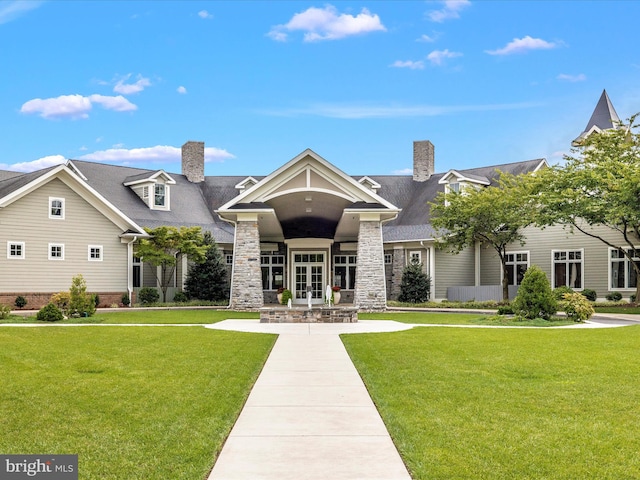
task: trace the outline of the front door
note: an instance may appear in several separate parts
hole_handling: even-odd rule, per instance
[[[307,297],[310,293],[313,304],[319,304],[323,303],[323,285],[325,285],[325,252],[308,252],[300,253],[296,252],[293,256],[294,262],[294,270],[293,295],[294,303],[305,304],[308,302]]]

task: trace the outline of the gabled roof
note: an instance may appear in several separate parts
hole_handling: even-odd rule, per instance
[[[603,90],[600,98],[584,130],[572,143],[573,146],[577,146],[582,141],[592,133],[616,128],[621,121],[610,100],[606,90]]]
[[[466,172],[461,173],[460,171],[454,170],[452,169],[443,175],[439,182],[441,184],[451,183],[451,180],[454,179],[458,182],[466,182],[478,184],[483,185],[490,185],[490,182],[488,178],[484,176]]]
[[[157,183],[158,178],[163,178],[166,184],[176,184],[175,180],[168,174],[163,170],[158,170],[158,171],[146,173],[141,173],[136,175],[132,175],[124,179],[123,185],[128,186],[132,186],[137,184],[148,183]]]

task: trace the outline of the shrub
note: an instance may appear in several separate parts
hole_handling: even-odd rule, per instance
[[[203,236],[204,244],[208,246],[203,263],[191,265],[188,270],[187,277],[185,281],[185,288],[188,298],[212,301],[217,301],[229,299],[229,284],[227,280],[227,268],[223,258],[222,254],[210,232],[205,232]]]
[[[500,305],[497,310],[498,315],[510,315],[515,314],[511,305]]]
[[[8,305],[0,304],[0,319],[7,319],[9,316],[11,311],[11,307]]]
[[[129,306],[130,304],[130,298],[128,293],[124,293],[121,298],[121,303],[126,306]]]
[[[72,284],[69,291],[70,296],[69,307],[69,312],[71,316],[91,316],[95,313],[96,307],[96,303],[93,295],[86,293],[87,287],[86,282],[81,274],[75,275],[72,280]]]
[[[27,304],[27,300],[22,296],[17,296],[14,303],[16,307],[20,309],[26,306]]]
[[[591,289],[583,289],[580,293],[590,301],[595,302],[597,299],[597,293],[595,290]]]
[[[562,304],[567,317],[576,322],[582,322],[588,320],[595,312],[593,307],[587,298],[582,293],[564,293]]]
[[[159,294],[157,289],[150,287],[143,287],[138,293],[138,298],[141,303],[145,305],[155,303],[159,300]]]
[[[59,321],[64,319],[63,312],[54,303],[50,302],[39,310],[36,316],[37,320],[41,321],[54,322]]]
[[[281,303],[284,305],[287,305],[290,298],[291,300],[292,298],[292,292],[288,289],[284,289],[282,293],[282,299]]]
[[[565,285],[556,288],[553,290],[553,294],[556,300],[558,300],[558,301],[563,299],[563,295],[567,293],[574,293],[574,290],[569,287]]]
[[[420,263],[413,263],[406,266],[403,272],[401,284],[400,288],[401,292],[398,298],[399,302],[419,303],[428,302],[430,295],[431,278],[423,271],[423,265]]]
[[[539,317],[548,320],[557,310],[557,302],[551,289],[547,278],[544,272],[538,266],[533,265],[526,271],[517,295],[512,304],[514,313],[528,319],[534,319]]]
[[[183,303],[188,301],[189,299],[187,295],[183,292],[182,291],[178,291],[174,293],[173,302],[179,303]]]
[[[622,299],[622,294],[619,292],[610,292],[612,293],[608,293],[605,298],[609,301],[621,301]]]
[[[632,294],[630,297],[630,302],[632,303],[636,303],[636,294]]]
[[[94,294],[93,296],[94,302],[96,309],[97,309],[100,304],[99,294]]]
[[[53,295],[50,300],[50,303],[54,304],[63,314],[65,316],[69,316],[70,312],[69,310],[70,298],[70,292],[60,292]]]

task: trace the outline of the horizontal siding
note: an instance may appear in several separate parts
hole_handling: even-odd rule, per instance
[[[473,249],[466,249],[462,252],[456,255],[448,253],[445,251],[436,249],[435,254],[435,294],[434,299],[438,300],[445,299],[447,294],[447,287],[456,286],[473,286],[475,283],[475,255]]]
[[[74,275],[83,274],[89,291],[127,291],[127,245],[120,242],[119,235],[123,232],[90,204],[59,180],[55,179],[0,211],[0,291],[51,292],[68,290]],[[65,199],[65,219],[49,219],[49,197],[60,197]],[[7,241],[25,242],[26,259],[20,260],[7,258]],[[64,260],[48,260],[49,243],[64,244]],[[88,258],[88,245],[101,245],[103,249],[103,262],[90,262]]]
[[[480,279],[481,285],[501,285],[501,281],[502,277],[501,272],[501,263],[498,254],[494,248],[483,246],[480,249],[480,264],[481,272]]]

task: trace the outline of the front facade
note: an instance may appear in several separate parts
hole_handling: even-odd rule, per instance
[[[435,148],[429,141],[414,142],[413,175],[401,176],[347,175],[312,150],[306,150],[267,176],[204,176],[204,143],[188,141],[183,147],[182,174],[76,161],[30,174],[0,171],[0,246],[7,250],[0,253],[0,303],[12,305],[18,295],[25,296],[34,308],[47,302],[51,294],[68,289],[74,274],[82,273],[90,291],[99,294],[102,305],[117,304],[124,293],[132,297],[141,286],[158,286],[157,270],[135,256],[135,243],[146,235],[144,228],[162,226],[199,226],[213,235],[228,266],[231,308],[253,309],[275,302],[278,288],[291,289],[294,303],[324,303],[328,286],[340,286],[341,301],[365,310],[384,310],[387,299],[398,299],[403,268],[411,262],[420,263],[432,279],[432,299],[501,298],[501,267],[494,252],[480,244],[455,256],[435,249],[428,204],[440,191],[456,191],[469,185],[480,187],[495,184],[500,171],[515,174],[532,172],[547,165],[543,159],[477,168],[435,173]],[[594,289],[600,298],[615,290],[627,296],[634,292],[636,279],[627,261],[602,243],[558,226],[543,230],[528,228],[526,246],[514,245],[509,255],[509,281],[516,289],[527,267],[536,264],[546,271],[553,287],[568,285],[577,290]],[[618,119],[605,92],[583,135],[594,129],[608,129],[605,119]],[[179,259],[168,296],[183,288],[187,270],[187,258]]]

